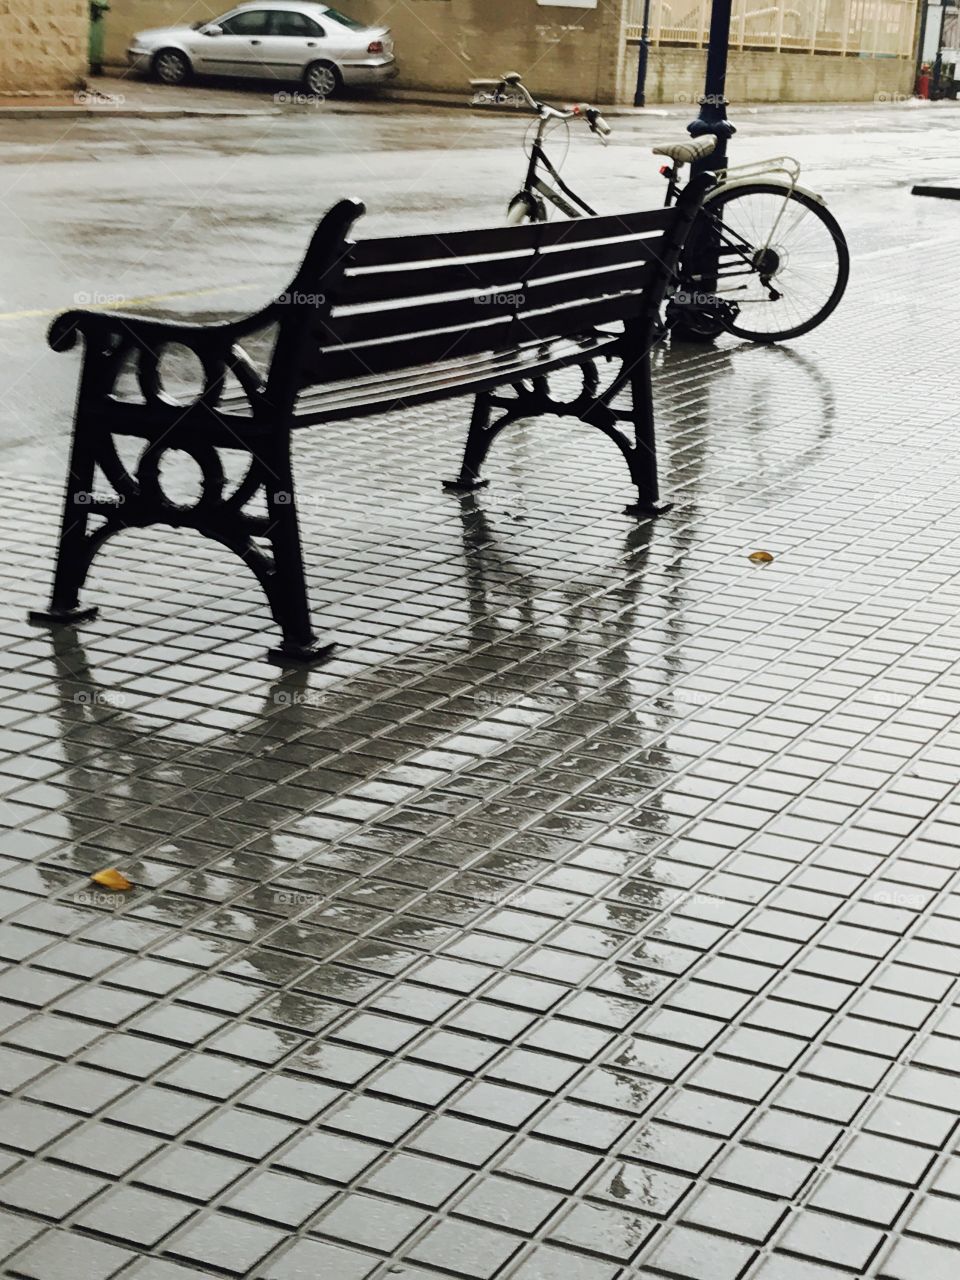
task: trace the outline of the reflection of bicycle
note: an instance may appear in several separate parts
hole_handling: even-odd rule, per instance
[[[825,320],[843,297],[849,274],[849,254],[842,230],[819,196],[799,186],[800,165],[788,156],[722,170],[716,187],[707,195],[684,249],[675,286],[666,304],[667,324],[693,336],[711,336],[723,330],[761,344],[804,335]],[[529,150],[529,162],[524,185],[509,203],[508,222],[546,221],[548,204],[571,218],[592,215],[596,212],[565,183],[543,147],[549,127],[581,116],[605,145],[611,129],[596,110],[583,104],[563,111],[535,100],[515,72],[497,81],[473,81],[473,87],[495,103],[520,100],[539,117]],[[679,175],[684,165],[706,157],[716,148],[716,138],[710,135],[653,149],[671,161],[660,170],[667,180],[666,205],[674,204],[683,186]]]
[[[671,477],[672,496],[694,489],[699,496],[701,472],[710,478],[711,493],[716,493],[714,463],[732,447],[747,452],[756,484],[797,482],[800,468],[809,465],[831,438],[836,428],[837,404],[833,384],[818,360],[804,353],[801,345],[734,343],[706,351],[681,343],[662,347],[655,362],[667,417],[682,413],[685,444],[682,457],[677,459]],[[700,394],[689,396],[690,380],[704,378]],[[720,485],[739,483],[725,465]]]

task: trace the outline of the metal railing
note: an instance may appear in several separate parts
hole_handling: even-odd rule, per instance
[[[870,57],[912,57],[916,6],[915,0],[772,0],[733,0],[730,49],[739,50],[803,51],[813,53]],[[652,45],[680,45],[705,47],[709,38],[710,0],[651,0],[649,38]],[[641,39],[643,0],[627,0],[627,39]]]

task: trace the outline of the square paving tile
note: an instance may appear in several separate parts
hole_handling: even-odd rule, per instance
[[[77,1275],[83,1275],[86,1280],[111,1280],[136,1259],[136,1253],[105,1242],[58,1230],[50,1230],[20,1253],[15,1260],[16,1273],[32,1280],[76,1280]]]
[[[287,1238],[288,1233],[224,1214],[214,1213],[202,1219],[169,1241],[165,1247],[172,1254],[203,1266],[210,1266],[237,1275],[246,1275],[273,1249]]]
[[[653,360],[664,491],[676,506],[656,523],[622,515],[629,488],[619,454],[585,428],[545,420],[497,439],[486,488],[462,500],[438,489],[461,449],[469,404],[403,409],[376,420],[378,473],[370,472],[370,423],[359,419],[295,442],[301,520],[315,619],[341,643],[327,665],[281,674],[261,660],[269,623],[258,586],[223,549],[160,526],[105,547],[84,590],[99,617],[51,636],[24,619],[46,590],[59,516],[71,372],[51,373],[41,448],[0,458],[0,827],[0,1268],[31,1280],[182,1280],[205,1273],[271,1280],[648,1280],[955,1280],[960,1271],[958,893],[960,477],[954,408],[929,370],[950,365],[959,312],[950,211],[905,196],[910,155],[946,136],[947,102],[931,114],[866,103],[792,119],[812,186],[825,182],[862,269],[830,322],[794,345],[658,343]],[[758,158],[777,115],[741,119],[739,155]],[[106,864],[126,870],[134,891],[111,899],[87,878]],[[888,255],[874,197],[893,209],[910,255]],[[279,155],[297,144],[306,119],[281,111],[270,128]],[[386,229],[424,231],[424,214],[387,207],[377,213]],[[126,208],[120,165],[98,167],[104,201]],[[188,482],[189,461],[175,448],[163,454],[164,483]],[[611,176],[612,207],[638,199],[635,178]],[[836,174],[857,138],[857,192]],[[191,122],[150,123],[152,131],[182,144]],[[561,372],[550,382],[557,395],[579,395],[579,377]],[[349,119],[350,141],[374,127],[359,108]],[[448,142],[441,110],[417,117]]]
[[[642,1245],[648,1241],[657,1227],[656,1220],[641,1214],[632,1209],[623,1209],[611,1206],[582,1203],[574,1206],[552,1230],[549,1237],[554,1241],[590,1253],[597,1254],[614,1261],[626,1263],[635,1257]]]
[[[271,1223],[278,1223],[298,1228],[335,1194],[335,1188],[304,1179],[292,1177],[268,1170],[245,1180],[238,1190],[224,1201],[225,1207]]]
[[[488,1280],[517,1252],[521,1243],[520,1239],[489,1227],[471,1223],[450,1220],[440,1224],[422,1241],[410,1249],[409,1257],[416,1261],[479,1280]]]
[[[333,1239],[387,1254],[397,1251],[406,1238],[428,1219],[426,1214],[411,1207],[367,1194],[349,1194],[320,1215],[310,1229]]]
[[[363,1184],[372,1190],[431,1208],[437,1208],[468,1180],[470,1169],[410,1153],[399,1153],[389,1157]]]
[[[497,1227],[504,1227],[532,1236],[565,1201],[559,1193],[529,1186],[519,1185],[513,1180],[501,1177],[491,1177],[479,1183],[465,1196],[457,1201],[455,1213]]]
[[[794,1219],[778,1242],[780,1248],[826,1263],[863,1271],[884,1239],[883,1233],[877,1229],[857,1224],[811,1210],[804,1210]]]
[[[706,1274],[718,1280],[738,1280],[754,1256],[752,1246],[730,1240],[719,1239],[714,1235],[681,1226],[664,1235],[647,1259],[650,1267],[685,1280],[698,1280]]]
[[[322,1276],[336,1276],[338,1280],[365,1280],[378,1265],[377,1257],[336,1245],[307,1239],[297,1241],[273,1262],[266,1265],[262,1272],[263,1280],[315,1280]]]
[[[212,1199],[243,1174],[249,1167],[236,1160],[205,1151],[174,1147],[135,1171],[134,1179],[137,1183],[202,1202]]]
[[[143,1248],[151,1248],[170,1233],[195,1211],[194,1207],[169,1197],[132,1187],[118,1187],[99,1197],[96,1202],[82,1210],[76,1220],[81,1227]]]
[[[8,1207],[56,1220],[61,1220],[107,1185],[105,1181],[77,1171],[44,1164],[38,1164],[18,1169],[0,1181],[0,1203]]]

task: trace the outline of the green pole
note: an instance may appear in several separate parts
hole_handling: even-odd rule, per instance
[[[110,7],[106,0],[89,0],[89,34],[88,57],[90,73],[94,75],[103,75],[103,57],[105,26],[105,20],[104,16]]]

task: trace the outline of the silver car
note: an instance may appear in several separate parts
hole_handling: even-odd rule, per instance
[[[239,5],[215,20],[198,24],[147,30],[134,35],[127,53],[129,64],[167,84],[181,84],[192,75],[239,76],[283,82],[301,82],[309,94],[329,98],[345,85],[376,85],[392,78],[398,72],[389,28],[365,26],[325,4],[308,2],[288,3],[283,0],[262,0]]]

